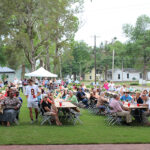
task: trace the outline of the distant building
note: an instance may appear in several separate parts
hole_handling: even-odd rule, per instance
[[[124,68],[123,71],[123,73],[121,69],[114,69],[114,78],[113,80],[116,81],[137,81],[143,78],[143,74],[141,73],[142,72],[135,69],[131,68]],[[107,71],[107,80],[112,80],[112,74],[112,69],[111,69]]]
[[[88,80],[86,81],[90,80],[94,80],[95,78],[95,68],[93,68],[93,69],[84,75],[84,80]]]
[[[9,81],[13,81],[15,77],[15,70],[12,69],[7,67],[0,67],[0,80],[2,80],[4,74],[7,78],[8,80]]]
[[[143,79],[143,73],[140,71],[133,68],[125,68],[124,67],[123,72],[122,74],[122,69],[114,69],[114,81],[138,81],[142,79]],[[101,73],[98,72],[100,71],[97,71],[96,76],[98,80],[104,81],[106,79],[110,81],[112,80],[112,69],[109,69],[107,72],[107,77],[103,76],[105,75]],[[95,80],[95,69],[93,68],[92,70],[84,75],[84,80],[93,81]],[[147,75],[147,80],[150,80],[150,72],[148,72]]]
[[[84,75],[84,80],[90,81],[94,81],[95,79],[95,68],[93,68],[93,69]],[[103,80],[103,75],[99,73],[99,70],[96,71],[96,76],[97,80]]]
[[[8,67],[0,67],[0,80],[2,80],[4,74],[6,76],[8,81],[13,82],[15,77],[16,78],[18,78],[16,79],[21,80],[22,72],[22,67],[20,67],[16,70],[14,70]],[[25,68],[25,73],[29,73],[30,72],[28,68]]]

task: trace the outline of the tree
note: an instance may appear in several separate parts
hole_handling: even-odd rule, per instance
[[[64,52],[62,65],[63,67],[63,74],[65,75],[69,74],[69,72],[74,75],[74,79],[76,80],[76,76],[78,75],[83,76],[88,70],[89,72],[89,68],[91,65],[91,49],[85,42],[81,41],[82,42],[72,41],[71,48],[71,50],[65,53]],[[70,69],[71,67],[71,71]]]
[[[137,66],[143,70],[143,79],[147,80],[147,72],[149,68],[150,58],[150,29],[149,31],[150,23],[150,17],[146,16],[147,15],[143,15],[139,17],[138,16],[136,23],[136,25],[134,26],[127,24],[123,26],[123,30],[125,34],[129,39],[127,48],[128,48],[129,53],[133,58],[135,60],[136,66]]]
[[[21,1],[13,0],[10,4],[9,0],[1,1],[2,15],[5,13],[4,9],[7,10],[10,15],[7,15],[10,17],[5,18],[5,25],[7,25],[9,29],[7,35],[5,35],[5,40],[6,38],[10,41],[6,43],[12,44],[10,42],[15,42],[18,47],[23,50],[24,54],[31,66],[32,71],[35,70],[36,61],[42,57],[47,57],[46,61],[48,61],[47,68],[51,69],[48,67],[50,54],[49,50],[51,45],[55,44],[56,53],[56,57],[58,50],[62,48],[67,42],[70,37],[72,37],[77,30],[78,26],[78,20],[74,13],[75,11],[71,5],[82,2],[82,0],[57,0],[53,1],[49,0],[42,0],[19,0]],[[79,10],[77,7],[75,7],[75,10]],[[54,65],[57,60],[55,58]]]

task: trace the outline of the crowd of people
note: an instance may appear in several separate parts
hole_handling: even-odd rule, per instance
[[[13,83],[8,82],[4,86],[4,82],[0,81],[0,124],[10,126],[14,122],[18,125],[19,114],[23,101],[18,92],[23,92],[27,99],[27,106],[29,110],[29,114],[31,123],[38,122],[38,115],[41,106],[45,114],[53,116],[56,124],[61,127],[62,123],[59,118],[59,111],[55,104],[55,99],[61,99],[62,101],[66,101],[70,102],[78,107],[74,110],[80,114],[80,109],[78,108],[83,108],[87,109],[91,108],[95,108],[99,110],[99,113],[107,114],[108,112],[107,108],[109,107],[109,113],[115,113],[119,116],[125,118],[127,124],[131,124],[133,116],[137,122],[141,122],[147,125],[150,125],[148,120],[148,116],[150,116],[150,94],[147,90],[141,91],[135,91],[135,89],[129,86],[123,85],[116,85],[111,81],[109,84],[106,80],[103,85],[98,86],[96,85],[90,88],[87,88],[84,83],[79,85],[75,84],[69,84],[68,81],[56,80],[50,80],[46,78],[42,80],[34,79],[34,81],[31,79],[20,81],[15,78]],[[147,106],[148,110],[142,109],[136,109],[131,112],[129,108],[124,105],[125,103],[138,104],[138,106]],[[107,94],[109,92],[113,93],[113,97],[110,98]],[[35,120],[33,117],[33,109],[35,112]]]

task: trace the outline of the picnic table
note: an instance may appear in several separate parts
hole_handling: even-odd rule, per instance
[[[76,106],[70,102],[62,100],[63,99],[56,99],[55,102],[55,106],[58,108],[77,108],[77,106]],[[61,101],[62,105],[60,107],[60,103]]]
[[[80,117],[80,113],[76,112],[76,110],[77,106],[76,106],[70,102],[62,100],[63,99],[56,99],[55,102],[55,106],[58,108],[59,112],[63,112],[62,113],[58,113],[63,115],[59,115],[60,119],[60,120],[64,118],[64,120],[66,120],[70,122],[70,121],[73,122],[74,125],[78,122],[82,124],[82,122],[79,117]],[[61,102],[61,106],[60,104]]]
[[[129,107],[127,102],[125,102],[125,104],[123,106],[132,110],[133,109],[148,109],[148,106],[142,105],[138,106],[137,104],[133,104],[131,103]]]

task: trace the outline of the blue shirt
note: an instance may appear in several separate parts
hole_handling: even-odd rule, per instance
[[[131,101],[132,99],[133,98],[129,95],[126,97],[124,94],[120,99],[123,101],[127,101],[125,100]]]

